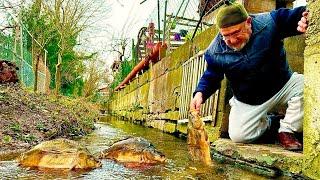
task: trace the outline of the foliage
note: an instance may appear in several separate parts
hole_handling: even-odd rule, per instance
[[[135,64],[136,63],[132,60],[130,60],[130,61],[126,59],[127,60],[122,61],[121,64],[119,71],[114,77],[114,79],[110,86],[111,89],[113,89],[122,82],[125,78],[131,71],[133,68]]]
[[[21,132],[21,126],[18,122],[14,122],[9,125],[11,126],[9,126],[12,131],[17,133]]]
[[[6,136],[3,136],[2,141],[3,143],[7,144],[11,142],[12,141],[12,137],[8,135],[4,135]]]
[[[78,53],[74,50],[77,45],[77,40],[81,32],[84,31],[87,25],[87,20],[91,18],[90,13],[86,14],[89,10],[93,11],[90,6],[93,6],[93,1],[88,1],[86,4],[78,0],[67,2],[59,0],[52,0],[48,1],[38,0],[34,0],[31,6],[21,10],[20,15],[21,13],[22,20],[28,30],[34,37],[48,52],[47,57],[48,66],[51,76],[50,88],[54,88],[56,85],[55,79],[56,73],[56,66],[58,63],[58,57],[61,53],[61,91],[63,95],[72,96],[82,96],[82,89],[84,85],[83,77],[85,68],[84,62],[86,61],[88,56],[85,56],[84,53]],[[28,50],[32,52],[32,40],[29,36],[28,41]]]
[[[193,33],[194,33],[194,29],[193,31],[188,31],[188,32],[185,37],[186,41],[191,41]],[[195,37],[199,35],[200,33],[201,35],[202,30],[198,29],[195,35]]]
[[[83,91],[83,95],[85,98],[89,98],[92,101],[96,101],[96,100],[98,97],[98,91],[99,83],[101,80],[103,76],[103,73],[99,71],[98,67],[98,61],[96,60],[92,60],[88,62],[88,65],[86,73],[87,73],[86,76],[84,83]]]

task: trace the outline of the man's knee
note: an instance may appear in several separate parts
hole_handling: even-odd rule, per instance
[[[232,141],[232,142],[239,143],[247,143],[251,141],[249,140],[247,135],[241,130],[229,130],[229,136]]]

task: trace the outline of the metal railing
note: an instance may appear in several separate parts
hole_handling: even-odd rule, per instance
[[[205,70],[207,65],[204,59],[204,53],[205,52],[201,51],[200,52],[185,62],[182,66],[182,82],[181,86],[180,105],[179,112],[180,116],[180,120],[184,121],[188,119],[189,111],[189,107],[191,100],[193,97],[193,93],[201,77]],[[203,105],[202,103],[201,112],[201,116],[203,117],[204,121],[212,121],[212,124],[215,125],[216,109],[217,111],[218,102],[218,98],[219,90],[217,90],[214,95],[213,95],[209,98],[207,100]]]

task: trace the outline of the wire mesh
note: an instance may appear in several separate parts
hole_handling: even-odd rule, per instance
[[[33,88],[35,83],[35,76],[33,66],[33,58],[32,51],[28,43],[28,39],[36,43],[35,39],[30,35],[25,27],[20,22],[16,23],[16,27],[11,30],[5,32],[7,33],[0,32],[0,59],[8,60],[15,63],[19,67],[19,71],[18,75],[21,83],[28,88]],[[38,80],[37,91],[42,92],[46,92],[46,68],[47,67],[43,66],[38,72]],[[41,52],[44,56],[44,59],[46,59],[46,50],[41,47]],[[42,63],[45,64],[45,62]]]

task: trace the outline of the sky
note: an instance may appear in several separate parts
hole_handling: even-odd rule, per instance
[[[109,0],[105,5],[111,8],[109,12],[105,12],[104,17],[100,17],[100,20],[96,23],[94,28],[85,32],[81,36],[80,41],[82,41],[82,48],[87,49],[92,49],[92,51],[100,51],[101,58],[105,59],[106,66],[110,66],[117,57],[117,53],[109,51],[112,37],[121,38],[130,38],[128,39],[136,38],[141,27],[146,26],[151,13],[156,9],[157,5],[157,1],[153,0],[148,0],[144,3],[140,5],[141,0]],[[128,50],[131,47],[127,47]],[[131,45],[131,40],[129,44]]]

